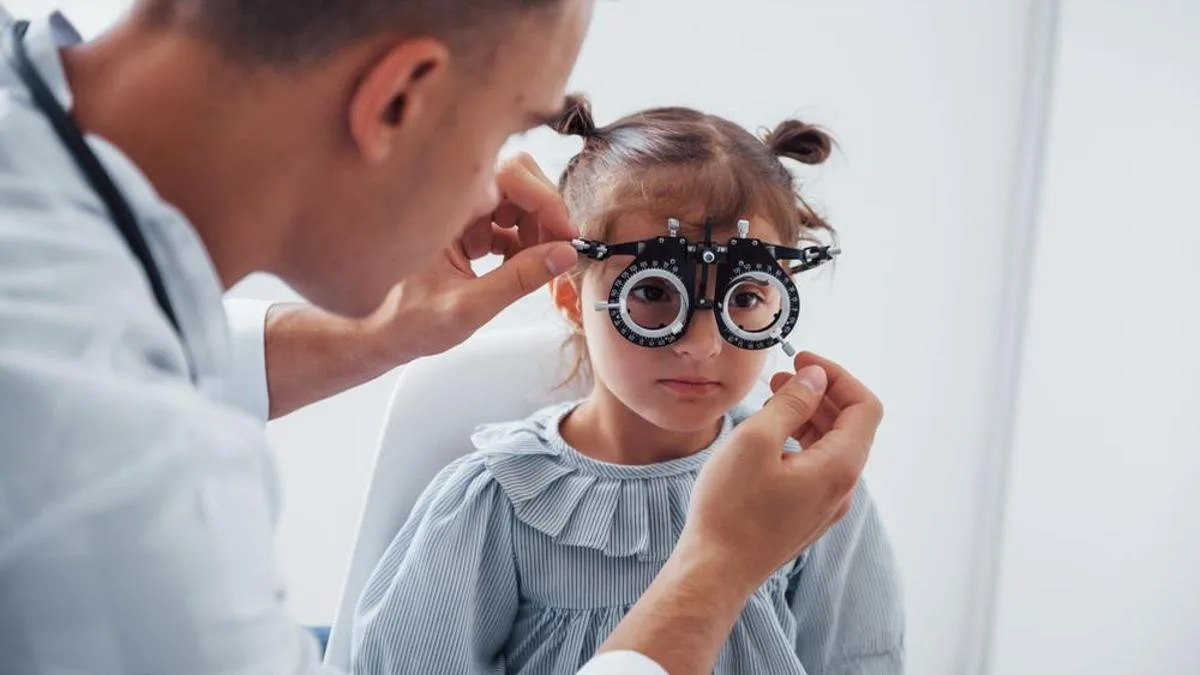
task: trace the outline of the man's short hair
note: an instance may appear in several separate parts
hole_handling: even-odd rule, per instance
[[[175,5],[191,5],[189,13],[207,37],[219,43],[235,58],[282,65],[318,60],[349,44],[381,34],[392,33],[403,36],[429,35],[445,39],[450,43],[468,43],[467,35],[491,27],[502,30],[503,24],[524,12],[557,4],[563,0],[164,0]]]

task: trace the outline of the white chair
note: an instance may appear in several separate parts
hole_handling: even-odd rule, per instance
[[[579,380],[570,387],[556,388],[567,373],[567,360],[560,348],[566,336],[561,329],[549,324],[533,328],[485,332],[450,352],[413,363],[400,375],[390,403],[354,547],[335,617],[325,658],[328,664],[345,669],[349,667],[352,621],[357,600],[371,572],[408,515],[418,496],[439,470],[472,449],[469,437],[478,424],[520,419],[549,404],[579,398],[586,394],[588,384]],[[746,401],[761,404],[769,392],[766,375]]]

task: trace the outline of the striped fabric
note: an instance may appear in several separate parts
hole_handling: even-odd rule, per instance
[[[477,451],[446,467],[426,490],[373,573],[360,600],[353,631],[353,670],[360,675],[416,673],[571,675],[589,659],[657,574],[680,534],[697,471],[744,415],[733,412],[710,448],[688,457],[646,466],[621,466],[594,461],[569,447],[558,433],[559,422],[577,403],[550,407],[523,421],[485,427],[472,437]],[[883,675],[903,672],[904,621],[899,582],[890,546],[866,488],[859,486],[850,514],[797,560],[776,571],[750,599],[719,658],[715,672],[725,674]]]

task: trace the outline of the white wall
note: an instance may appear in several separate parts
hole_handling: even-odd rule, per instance
[[[991,669],[995,675],[1053,673],[1194,675],[1200,672],[1200,465],[1200,355],[1200,217],[1196,185],[1200,177],[1200,3],[1190,0],[1130,3],[1119,0],[1070,0],[1064,5],[1058,69],[1019,401]]]

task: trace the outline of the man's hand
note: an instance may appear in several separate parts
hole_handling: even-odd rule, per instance
[[[492,214],[468,226],[457,240],[424,270],[405,279],[392,290],[378,310],[363,320],[345,319],[305,305],[277,306],[268,315],[265,338],[270,414],[272,419],[374,378],[398,366],[421,357],[439,353],[460,344],[507,306],[541,287],[576,264],[577,254],[568,241],[577,235],[558,191],[529,155],[522,154],[502,164],[496,175],[502,202]],[[503,256],[503,265],[481,277],[474,273],[470,262],[491,253]]]
[[[772,379],[773,396],[760,411],[742,423],[706,464],[693,491],[688,520],[677,547],[655,581],[606,642],[601,651],[633,650],[650,657],[673,675],[709,673],[749,595],[773,572],[793,559],[846,513],[884,412],[878,398],[840,366],[806,352],[795,358],[796,375],[778,374]],[[782,447],[789,436],[798,439],[805,448],[801,453],[786,453]]]
[[[708,558],[727,561],[731,581],[753,588],[815,541],[847,512],[883,414],[879,399],[840,366],[807,352],[795,357],[796,374],[777,373],[770,382],[774,394],[763,409],[739,425],[725,445],[717,451],[701,473],[693,493],[691,511],[681,544],[702,548]],[[805,448],[801,453],[784,452],[783,445],[790,436]]]
[[[568,241],[578,233],[568,220],[566,209],[557,190],[529,155],[522,154],[504,163],[497,174],[502,203],[492,214],[473,223],[430,267],[406,279],[394,288],[383,304],[365,323],[366,336],[381,350],[380,358],[391,366],[441,352],[460,344],[509,305],[538,289],[576,264],[577,254]],[[503,256],[503,265],[479,278],[473,271],[470,262],[490,254]]]

